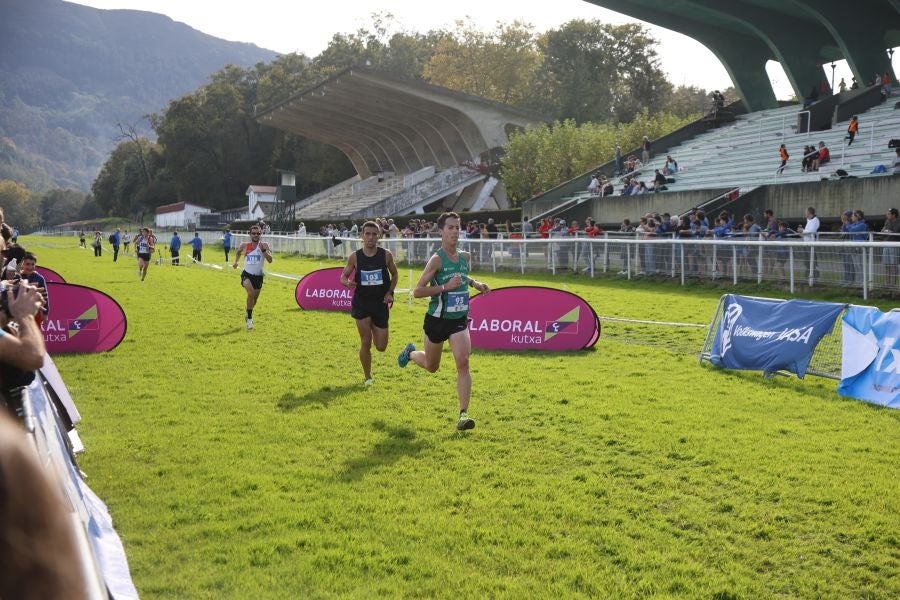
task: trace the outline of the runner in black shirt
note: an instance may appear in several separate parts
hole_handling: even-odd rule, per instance
[[[389,307],[393,300],[393,294],[398,278],[398,272],[391,252],[377,245],[381,230],[375,222],[368,221],[361,227],[363,247],[350,255],[341,276],[341,284],[355,290],[351,305],[351,316],[355,319],[361,342],[359,357],[364,373],[366,386],[374,383],[371,372],[371,347],[373,340],[377,351],[384,352],[388,342]]]

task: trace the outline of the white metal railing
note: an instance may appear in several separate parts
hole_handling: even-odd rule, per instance
[[[872,290],[900,292],[900,236],[892,236],[899,241],[875,241],[874,237],[888,237],[880,233],[868,232],[866,241],[805,241],[798,238],[779,240],[742,236],[718,239],[689,239],[654,237],[639,238],[637,234],[608,232],[599,237],[522,237],[518,234],[494,239],[460,239],[460,248],[471,253],[472,268],[476,270],[561,273],[580,273],[588,276],[649,277],[679,281],[682,286],[697,281],[765,284],[784,287],[792,293],[801,285],[844,288],[848,294],[859,294],[866,300]],[[308,257],[344,260],[361,245],[358,238],[294,235],[264,235],[275,252],[297,254]],[[396,260],[410,266],[423,265],[440,244],[438,237],[383,238],[380,243],[394,254]],[[200,231],[205,247],[203,260],[217,260],[221,252],[221,233]],[[246,234],[233,234],[233,248],[248,239]]]
[[[811,114],[809,110],[805,110],[795,113],[790,113],[782,116],[766,117],[759,119],[758,124],[758,133],[757,144],[761,144],[762,140],[762,126],[763,122],[781,119],[781,134],[782,140],[785,136],[786,124],[789,117],[795,119],[804,114],[807,114],[806,123],[806,136],[809,137],[810,131],[810,126]],[[797,131],[798,134],[803,132]]]

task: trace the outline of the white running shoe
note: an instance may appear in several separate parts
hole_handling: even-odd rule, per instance
[[[248,330],[252,330],[254,326],[253,324],[253,320],[249,318],[245,321],[247,321],[247,328]]]
[[[365,386],[369,386],[374,384],[374,380],[373,378],[369,378],[365,380],[364,384]]]

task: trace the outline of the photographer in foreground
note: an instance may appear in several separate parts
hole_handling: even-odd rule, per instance
[[[0,292],[0,363],[12,366],[22,371],[34,371],[42,366],[45,352],[43,335],[34,318],[42,306],[42,294],[37,288],[24,281],[17,284],[4,284]],[[10,326],[11,320],[16,323],[15,332]],[[3,382],[7,387],[12,382]]]

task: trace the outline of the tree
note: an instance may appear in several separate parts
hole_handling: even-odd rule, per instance
[[[326,49],[315,58],[314,64],[320,75],[326,77],[333,73],[349,67],[364,65],[381,72],[404,78],[416,78],[421,76],[424,66],[432,55],[435,41],[435,33],[423,34],[405,31],[390,13],[371,13],[372,29],[362,28],[351,34],[335,34]]]
[[[87,195],[77,190],[56,188],[45,193],[40,197],[40,226],[51,226],[72,221],[78,220],[80,212],[88,199]]]
[[[120,122],[116,124],[120,134],[114,138],[113,142],[121,142],[127,140],[132,142],[131,148],[132,148],[138,161],[145,178],[145,183],[149,185],[151,178],[144,151],[144,147],[140,142],[140,137],[138,134],[136,126],[132,123],[124,125]]]
[[[693,86],[678,86],[672,93],[667,104],[669,112],[677,116],[682,117],[698,116],[709,112],[711,105],[711,95],[704,89]]]
[[[32,230],[38,227],[40,219],[40,202],[23,184],[10,180],[0,180],[0,206],[4,211],[4,219],[10,226],[19,228],[23,232]]]
[[[501,160],[501,178],[511,200],[516,204],[548,190],[574,177],[590,171],[613,158],[616,143],[626,152],[639,146],[643,135],[654,139],[681,127],[691,121],[666,114],[649,115],[645,108],[633,122],[625,124],[601,123],[585,123],[578,126],[573,119],[520,131],[513,135],[505,148],[505,153]]]
[[[166,181],[166,173],[163,168],[165,161],[162,155],[162,149],[156,144],[145,138],[129,139],[119,143],[102,167],[100,172],[92,185],[92,191],[95,201],[107,215],[116,215],[121,216],[133,214],[146,201],[149,189],[155,189]],[[175,201],[173,195],[163,198],[154,198],[155,206]],[[140,147],[140,151],[135,150],[136,145]]]
[[[499,23],[492,32],[479,31],[472,22],[457,21],[455,31],[439,36],[433,55],[424,68],[423,76],[433,84],[479,96],[488,99],[517,106],[527,106],[537,92],[534,86],[542,61],[531,26],[519,21],[509,24]]]
[[[576,19],[546,33],[539,41],[544,57],[542,75],[539,83],[542,87],[538,107],[560,118],[572,118],[578,123],[589,121],[631,121],[644,107],[652,114],[664,110],[672,89],[660,67],[655,48],[656,42],[640,24],[633,23],[620,25],[605,24],[597,20],[586,21]]]

